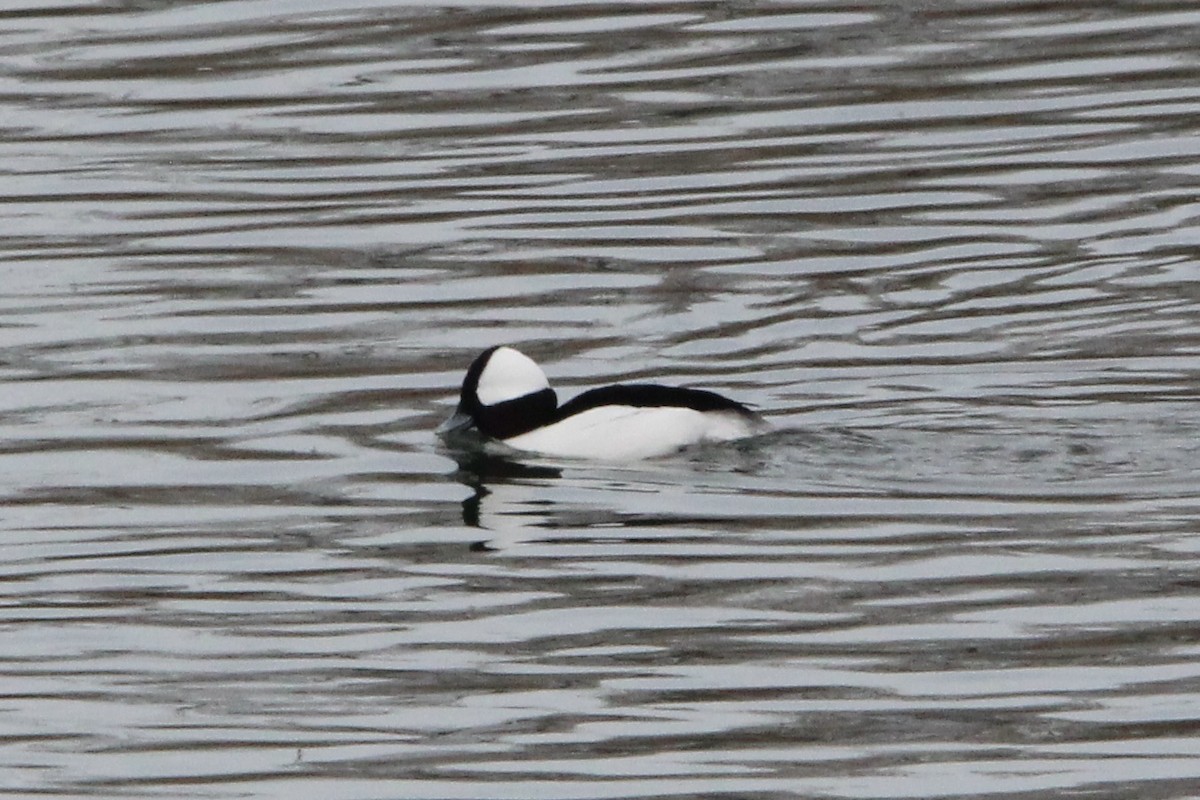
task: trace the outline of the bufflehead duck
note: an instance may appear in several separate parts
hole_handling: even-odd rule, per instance
[[[618,384],[586,391],[560,407],[543,371],[535,362],[512,347],[496,346],[482,352],[468,368],[456,413],[437,430],[443,434],[472,428],[515,449],[551,456],[625,461],[662,456],[698,443],[731,441],[760,433],[769,426],[759,415],[743,405],[712,392],[650,384]]]

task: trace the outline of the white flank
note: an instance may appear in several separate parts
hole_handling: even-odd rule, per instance
[[[553,456],[620,461],[640,460],[669,454],[687,446],[707,442],[729,441],[749,436],[761,429],[755,422],[733,412],[702,412],[687,408],[669,406],[657,407],[603,406],[581,412],[559,422],[506,440],[506,444],[518,449]]]
[[[549,387],[549,383],[543,371],[534,361],[513,348],[501,347],[492,353],[481,373],[475,394],[483,405],[492,405],[534,393]]]

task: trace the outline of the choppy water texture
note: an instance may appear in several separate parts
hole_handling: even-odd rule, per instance
[[[1187,797],[1200,785],[1200,15],[1194,3],[534,3],[442,7],[386,2],[64,3],[8,3],[0,13],[0,795],[70,798],[672,798]],[[440,446],[432,436],[475,352],[504,340],[541,360],[562,395],[612,380],[648,379],[717,389],[762,408],[778,431],[753,442],[631,466],[491,460]]]

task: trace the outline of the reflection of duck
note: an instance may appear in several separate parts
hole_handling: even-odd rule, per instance
[[[560,407],[543,371],[532,360],[513,348],[500,346],[486,350],[472,362],[464,380],[457,412],[438,429],[442,433],[471,429],[518,450],[563,457],[626,461],[662,456],[694,444],[737,440],[762,432],[767,426],[760,416],[743,405],[713,392],[648,384],[619,384],[586,391]]]
[[[491,532],[491,538],[472,544],[472,550],[492,550],[501,549],[526,541],[534,530],[547,526],[552,505],[545,498],[544,485],[561,477],[561,470],[554,467],[528,464],[475,448],[453,450],[452,455],[459,466],[453,477],[472,491],[471,495],[462,501],[462,520],[465,525]]]
[[[561,476],[561,470],[551,467],[526,464],[476,449],[458,452],[455,456],[459,469],[454,477],[473,491],[472,496],[464,500],[462,506],[463,522],[470,527],[492,528],[492,522],[484,519],[483,502],[496,487],[526,479],[554,479]]]

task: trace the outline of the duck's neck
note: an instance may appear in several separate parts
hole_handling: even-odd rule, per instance
[[[553,420],[557,406],[557,396],[553,389],[548,388],[513,399],[488,406],[481,405],[474,413],[478,429],[484,434],[495,439],[507,439],[527,432],[547,424]]]

